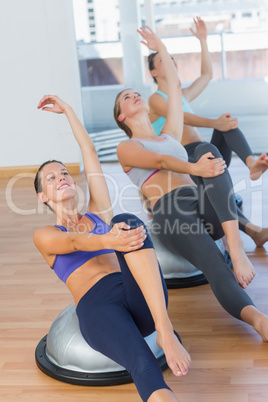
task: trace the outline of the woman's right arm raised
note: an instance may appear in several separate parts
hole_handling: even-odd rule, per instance
[[[170,135],[177,139],[180,143],[182,137],[183,129],[183,117],[182,100],[181,85],[176,68],[164,44],[158,36],[147,26],[147,30],[142,28],[138,31],[145,41],[141,41],[146,47],[159,53],[164,70],[167,81],[168,91],[168,97],[166,117],[166,121],[163,128],[162,127],[162,132]]]
[[[90,201],[87,209],[99,215],[108,225],[113,216],[113,213],[108,188],[93,142],[72,108],[72,107],[58,97],[51,95],[47,95],[42,98],[38,105],[38,109],[40,109],[60,114],[64,113],[68,120],[75,138],[78,143],[82,153],[84,168],[90,194]]]

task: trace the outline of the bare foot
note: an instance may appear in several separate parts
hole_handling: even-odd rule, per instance
[[[249,260],[242,247],[229,247],[229,251],[232,262],[234,274],[235,274],[237,280],[241,287],[245,289],[251,282],[255,276],[255,272],[254,268]]]
[[[268,316],[260,312],[256,307],[252,305],[249,305],[244,307],[241,311],[241,319],[245,322],[252,326],[255,330],[262,338],[263,341],[268,342]]]
[[[169,366],[175,376],[179,377],[187,374],[190,366],[191,360],[190,356],[183,346],[181,344],[176,336],[173,331],[163,334],[157,333],[157,344],[164,352],[168,366]]]
[[[268,240],[268,228],[261,228],[261,230],[257,231],[251,233],[250,236],[255,243],[257,247],[262,247]]]
[[[257,180],[268,168],[268,159],[266,153],[262,153],[259,157],[259,158],[255,160],[255,162],[251,165],[249,169],[250,171],[250,179],[253,180]]]
[[[260,313],[260,315],[256,321],[255,319],[255,322],[253,326],[257,333],[262,337],[263,341],[268,342],[268,317],[264,314]]]

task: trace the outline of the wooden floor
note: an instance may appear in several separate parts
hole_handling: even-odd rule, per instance
[[[0,401],[73,401],[135,402],[140,400],[133,384],[103,388],[76,386],[56,381],[39,371],[35,363],[35,348],[39,341],[48,331],[54,318],[73,301],[66,288],[47,266],[33,244],[32,237],[35,229],[49,223],[54,224],[54,216],[43,209],[37,202],[32,186],[32,176],[27,177],[17,177],[13,180],[0,180],[0,222],[1,227],[0,296]],[[165,371],[164,376],[168,384],[174,391],[181,402],[260,402],[268,401],[268,344],[264,344],[249,326],[229,316],[220,306],[211,292],[209,285],[194,288],[169,290],[170,302],[169,313],[175,328],[181,336],[186,349],[191,353],[192,365],[189,374],[184,378],[176,379],[169,370]],[[268,226],[268,176],[252,185],[249,180],[245,167],[235,158],[230,166],[236,190],[243,196],[245,206],[244,210],[256,223]],[[256,250],[252,240],[243,235],[245,250],[256,267],[257,275],[247,290],[259,308],[268,314],[268,246]],[[142,212],[137,193],[133,188],[122,190],[128,179],[123,175],[120,167],[116,164],[104,164],[104,170],[107,174],[112,197],[116,205],[115,212],[128,208],[146,220],[146,214]],[[82,190],[85,182],[79,175],[77,181]],[[120,205],[116,202],[118,195],[125,200]]]

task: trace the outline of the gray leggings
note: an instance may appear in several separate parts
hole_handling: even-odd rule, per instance
[[[214,129],[210,143],[217,147],[219,151],[226,163],[228,168],[229,164],[230,165],[232,154],[234,151],[245,164],[248,155],[254,155],[244,135],[240,129],[236,128],[225,132]],[[194,153],[195,149],[201,142],[196,142],[185,145],[185,149],[187,150],[189,162],[194,162]]]
[[[249,155],[253,155],[252,151],[247,141],[242,132],[239,128],[237,128],[224,132],[214,129],[210,144],[211,142],[218,150],[220,152],[220,156],[225,160],[227,167],[230,165],[232,154],[234,151],[244,163]],[[202,142],[196,142],[184,145],[188,155],[188,159],[191,163],[195,161],[195,149],[201,144],[205,144]],[[249,221],[244,215],[238,207],[237,212],[239,224],[239,229],[245,233],[246,232],[245,227]],[[195,183],[197,183],[197,180],[195,176],[191,176]]]
[[[182,187],[172,191],[160,198],[154,206],[153,215],[153,221],[163,244],[173,253],[181,255],[204,273],[216,297],[225,310],[236,318],[241,319],[240,315],[241,311],[245,306],[254,305],[247,293],[241,288],[232,272],[214,241],[222,237],[223,233],[221,222],[237,219],[235,202],[232,187],[232,182],[227,169],[222,175],[210,179],[198,178],[197,187]],[[211,144],[203,143],[195,149],[195,158],[199,159],[205,152],[212,152],[216,158],[220,152]]]

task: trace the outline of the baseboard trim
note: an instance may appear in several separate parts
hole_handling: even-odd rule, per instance
[[[25,173],[36,173],[39,167],[39,165],[32,165],[28,166],[18,166],[4,167],[0,167],[0,179],[9,178],[10,178],[18,174]],[[80,168],[79,163],[66,163],[65,165],[71,175],[80,174]]]

